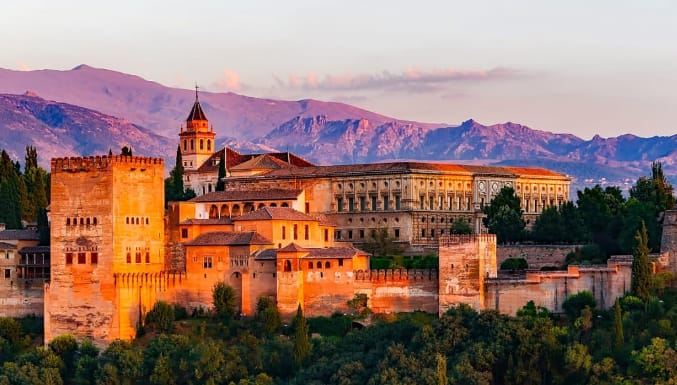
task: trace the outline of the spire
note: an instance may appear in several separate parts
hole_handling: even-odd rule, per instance
[[[186,118],[187,121],[200,120],[208,120],[205,115],[203,111],[199,102],[198,93],[199,86],[196,83],[195,88],[195,101],[190,113],[187,119]]]

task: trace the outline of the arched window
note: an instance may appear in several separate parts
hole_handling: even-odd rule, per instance
[[[129,224],[129,217],[126,217],[125,220],[126,224]]]
[[[195,140],[191,139],[190,144],[190,149],[193,150],[194,150],[194,141]]]
[[[187,149],[187,140],[184,140],[183,143],[184,151],[188,150]]]
[[[71,223],[71,222],[70,218],[67,218],[66,220],[66,224],[68,227]]]
[[[93,225],[97,225],[97,217],[94,217],[93,220]]]
[[[80,218],[80,225],[84,225],[84,218]]]
[[[204,148],[204,140],[202,139],[200,139],[200,150],[203,150]]]
[[[287,202],[283,202],[281,205],[281,207],[289,207],[288,203]]]
[[[329,261],[328,261],[326,262],[325,263],[325,268],[327,269],[331,268],[331,265]]]
[[[273,202],[273,203],[270,204],[270,207],[277,207],[277,204]]]
[[[229,206],[225,204],[221,206],[221,215],[219,216],[226,218],[224,217],[229,217],[230,213],[229,210]]]
[[[212,205],[209,212],[209,218],[212,219],[218,218],[219,211],[216,205]]]
[[[289,260],[285,260],[284,263],[284,272],[291,272],[291,261]]]
[[[296,240],[298,239],[298,226],[299,225],[295,224],[293,226],[293,239]]]
[[[312,261],[308,263],[308,269],[313,269],[313,263]]]
[[[91,223],[90,224],[90,219],[89,216],[86,220],[86,224],[88,227]]]
[[[211,141],[209,140],[207,140],[207,150],[211,150]]]

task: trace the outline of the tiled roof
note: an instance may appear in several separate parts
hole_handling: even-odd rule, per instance
[[[254,258],[258,260],[275,260],[277,256],[277,250],[275,249],[266,249],[254,255]]]
[[[218,202],[241,201],[254,201],[277,200],[292,200],[297,198],[301,194],[303,190],[266,189],[268,190],[236,190],[218,191],[209,193],[190,199],[193,202]]]
[[[260,156],[265,155],[285,164],[297,167],[313,167],[315,165],[291,153],[267,153],[241,154],[229,148],[225,148],[215,152],[201,165],[199,167],[196,172],[199,173],[218,172],[219,167],[218,162],[215,162],[216,158],[223,158],[225,155],[225,165],[228,170],[232,169],[243,163]]]
[[[279,249],[278,252],[291,252],[308,251],[308,249],[304,248],[297,244],[292,242],[284,247]]]
[[[218,173],[219,166],[219,162],[214,161],[218,158],[223,158],[225,150],[223,149],[215,152],[205,161],[198,168],[196,172],[199,173],[207,173],[211,172]],[[228,162],[226,159],[226,167],[228,167]]]
[[[17,248],[17,246],[16,245],[4,242],[0,242],[0,250],[13,250]]]
[[[303,258],[351,258],[357,254],[366,255],[370,254],[359,249],[352,247],[329,247],[327,248],[315,248],[307,249],[310,253]]]
[[[192,241],[184,243],[185,246],[215,246],[226,245],[230,246],[237,245],[265,245],[272,244],[272,242],[257,233],[258,232],[251,232],[212,232],[201,234]]]
[[[260,220],[285,220],[308,221],[319,221],[318,219],[306,214],[290,208],[276,207],[264,207],[259,209],[234,218],[235,222],[241,221]]]
[[[201,120],[207,120],[206,116],[204,113],[198,100],[196,98],[196,100],[186,121]]]
[[[294,167],[286,162],[278,159],[268,154],[262,154],[244,162],[229,168],[232,170],[249,170],[272,169],[276,169]]]
[[[35,231],[31,230],[24,230],[10,229],[8,230],[0,231],[0,240],[39,240],[39,233]]]
[[[319,166],[296,168],[275,169],[256,176],[249,176],[245,178],[291,178],[340,176],[374,174],[393,174],[400,173],[431,172],[435,173],[440,172],[471,176],[478,174],[489,174],[510,177],[517,177],[521,175],[541,175],[565,177],[565,175],[545,169],[472,165],[420,162],[390,162],[386,163],[354,164],[350,165]]]
[[[180,222],[180,225],[192,225],[196,224],[201,225],[228,225],[233,223],[232,219],[227,217],[220,218],[198,219],[191,218]]]
[[[28,247],[25,247],[20,250],[19,251],[20,254],[29,254],[40,253],[49,254],[50,252],[50,246],[32,246]]]

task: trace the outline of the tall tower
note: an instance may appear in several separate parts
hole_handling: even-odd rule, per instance
[[[184,168],[188,172],[196,170],[213,154],[215,134],[210,126],[198,99],[198,88],[196,85],[195,101],[189,115],[186,120],[186,128],[182,126],[179,134],[182,159]]]

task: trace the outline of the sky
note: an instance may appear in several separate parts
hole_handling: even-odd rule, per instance
[[[437,1],[361,0],[324,1],[128,0],[105,1],[57,0],[23,0],[5,2],[0,13],[0,68],[19,70],[55,69],[67,70],[81,64],[133,74],[171,87],[192,88],[197,83],[202,90],[288,100],[313,99],[343,102],[396,118],[435,123],[457,124],[471,118],[485,125],[512,121],[551,132],[570,133],[588,139],[596,134],[607,137],[630,133],[645,137],[677,134],[677,0],[569,0]]]

